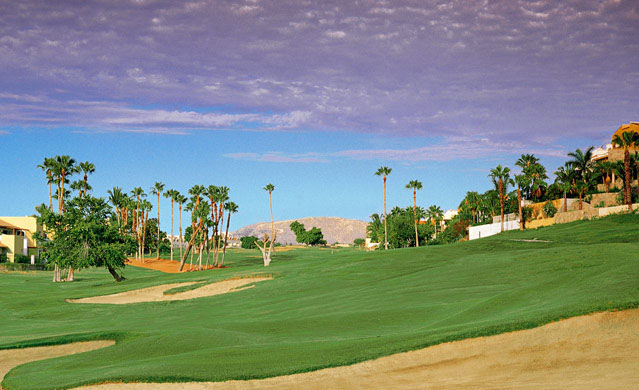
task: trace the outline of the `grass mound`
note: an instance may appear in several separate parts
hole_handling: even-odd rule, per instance
[[[80,271],[75,283],[53,284],[49,274],[0,274],[0,284],[4,287],[0,305],[4,318],[0,333],[0,348],[34,345],[109,333],[118,339],[117,346],[84,354],[81,359],[72,355],[45,362],[33,362],[13,369],[2,382],[6,389],[49,389],[108,381],[215,381],[275,376],[352,363],[448,341],[538,326],[555,320],[602,310],[639,307],[639,215],[619,215],[592,221],[586,221],[521,232],[509,232],[484,239],[445,246],[434,246],[368,253],[354,249],[326,250],[310,249],[278,252],[267,270],[253,251],[238,250],[226,254],[230,268],[189,274],[165,274],[151,270],[126,268],[127,281],[115,285],[104,270]],[[192,281],[212,282],[268,271],[279,276],[245,291],[194,300],[150,303],[142,305],[79,305],[66,303],[64,299],[108,294],[169,283]],[[528,242],[536,238],[547,242]]]

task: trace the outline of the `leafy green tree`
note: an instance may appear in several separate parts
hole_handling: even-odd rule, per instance
[[[109,223],[111,212],[110,207],[104,199],[90,196],[74,197],[68,202],[64,214],[56,214],[52,212],[43,204],[37,208],[38,216],[38,222],[46,227],[46,233],[36,233],[36,238],[43,243],[44,256],[47,260],[61,268],[69,268],[80,269],[93,266],[106,268],[117,282],[125,279],[116,272],[125,266],[126,253],[133,251],[134,243],[131,237],[121,235],[118,230],[118,226]]]
[[[253,236],[246,236],[240,238],[241,243],[241,247],[245,249],[251,249],[255,248],[256,244],[259,240],[257,237]]]
[[[296,236],[296,242],[313,246],[318,245],[325,245],[327,241],[323,239],[323,234],[319,228],[315,227],[307,231],[305,228],[304,224],[297,221],[293,221],[289,226]]]
[[[354,245],[358,247],[360,247],[364,246],[365,242],[365,239],[363,238],[356,238],[353,242]]]

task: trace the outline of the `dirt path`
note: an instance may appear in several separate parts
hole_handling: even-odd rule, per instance
[[[0,382],[9,371],[16,366],[30,362],[78,353],[90,351],[110,346],[116,343],[110,340],[96,341],[82,342],[53,346],[48,346],[28,348],[16,349],[0,350]]]
[[[81,390],[149,390],[276,389],[379,389],[516,389],[616,389],[620,390],[639,389],[639,308],[629,311],[598,313],[569,319],[532,329],[483,338],[470,339],[443,344],[420,350],[393,355],[349,366],[326,369],[308,373],[259,380],[212,383],[149,384],[143,383],[124,384],[120,383],[85,387]]]
[[[171,301],[184,300],[196,298],[212,296],[251,288],[252,286],[242,287],[250,284],[271,279],[271,277],[251,277],[247,278],[239,278],[226,280],[219,282],[207,284],[197,288],[190,290],[173,294],[164,294],[165,290],[201,283],[196,281],[192,282],[188,282],[167,284],[114,294],[108,295],[75,299],[67,299],[66,301],[72,303],[115,304],[126,304],[148,302]]]

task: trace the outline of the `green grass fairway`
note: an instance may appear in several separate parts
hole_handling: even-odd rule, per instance
[[[348,364],[452,340],[539,326],[550,321],[591,312],[639,306],[639,215],[621,215],[588,222],[580,222],[521,232],[511,232],[472,242],[370,253],[352,249],[301,249],[277,253],[270,267],[262,267],[258,251],[235,250],[227,256],[228,269],[180,274],[169,274],[129,267],[125,271],[126,281],[117,285],[104,269],[77,272],[77,282],[52,284],[50,272],[0,274],[0,349],[104,338],[117,339],[117,345],[79,355],[26,364],[12,370],[1,384],[8,389],[53,389],[106,381],[216,381],[274,376]],[[64,299],[107,294],[173,282],[196,280],[217,281],[237,275],[273,274],[274,279],[257,283],[254,288],[225,295],[183,301],[117,305],[69,304]],[[534,238],[553,242],[524,242]]]

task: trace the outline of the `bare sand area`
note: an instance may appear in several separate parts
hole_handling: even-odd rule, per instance
[[[111,340],[102,340],[98,341],[80,342],[61,345],[14,349],[0,350],[0,382],[11,369],[19,365],[33,361],[48,359],[72,354],[90,351],[110,346],[116,343]]]
[[[350,389],[510,389],[516,390],[527,389],[639,389],[639,309],[625,311],[598,313],[564,320],[533,329],[442,344],[416,351],[397,354],[349,366],[325,369],[307,373],[257,380],[210,383],[114,383],[83,387],[82,389],[109,390],[165,390],[172,389],[195,390],[232,389],[323,389],[331,388]]]
[[[126,264],[131,266],[155,270],[167,273],[178,273],[194,271],[226,268],[224,265],[223,267],[210,265],[207,267],[204,266],[200,269],[187,263],[181,272],[179,269],[180,263],[179,261],[173,261],[169,259],[157,258],[150,259],[148,258],[143,261],[133,258],[127,258]]]
[[[172,301],[184,300],[205,297],[239,291],[253,287],[253,283],[271,279],[269,276],[257,277],[235,278],[213,283],[207,284],[188,291],[179,292],[172,294],[164,294],[165,291],[175,288],[201,283],[196,281],[192,282],[173,283],[108,295],[99,296],[76,299],[67,299],[66,302],[77,303],[108,304],[125,304],[149,302]]]

